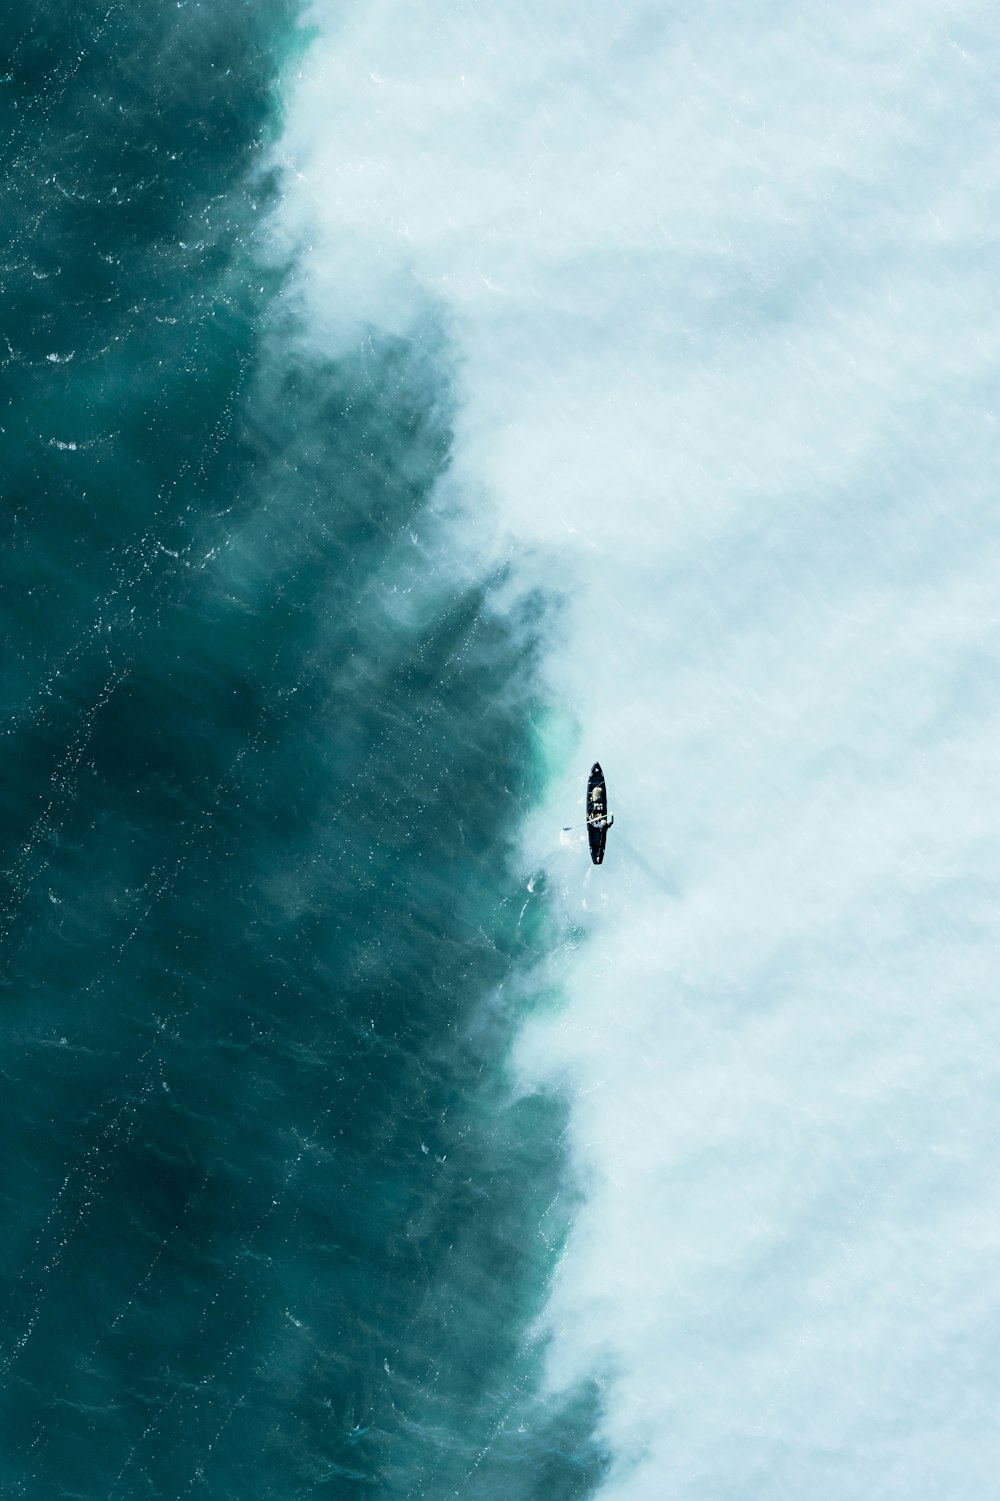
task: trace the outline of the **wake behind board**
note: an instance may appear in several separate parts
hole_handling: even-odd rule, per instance
[[[594,762],[588,779],[586,800],[587,814],[587,830],[592,862],[596,865],[603,862],[609,823],[607,809],[607,791],[603,772],[599,762]]]

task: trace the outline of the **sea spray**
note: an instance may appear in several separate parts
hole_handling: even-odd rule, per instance
[[[999,190],[989,102],[998,60],[996,29],[982,4],[746,8],[566,7],[554,2],[503,10],[315,7],[319,37],[288,100],[282,225],[304,250],[299,288],[320,343],[348,348],[370,325],[416,339],[432,307],[456,349],[454,451],[446,488],[469,503],[455,545],[516,560],[523,581],[562,593],[561,644],[550,642],[544,671],[552,706],[581,730],[525,835],[526,861],[562,892],[570,930],[549,971],[567,1002],[525,1027],[518,1053],[526,1086],[561,1081],[573,1103],[570,1136],[584,1197],[547,1310],[553,1391],[593,1373],[604,1379],[601,1433],[616,1457],[607,1497],[980,1494],[991,1486],[997,1214],[991,1177],[1000,1067],[992,1023],[998,850],[991,791],[1000,740],[993,692],[997,322],[988,231]],[[617,822],[602,871],[557,839],[596,755],[609,776]]]

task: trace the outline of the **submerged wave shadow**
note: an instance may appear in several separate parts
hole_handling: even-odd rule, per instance
[[[679,886],[672,877],[656,867],[624,832],[619,832],[615,841],[614,854],[624,856],[649,882],[666,895],[678,899],[681,894]]]

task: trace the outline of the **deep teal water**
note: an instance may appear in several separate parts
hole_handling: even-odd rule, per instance
[[[503,1057],[519,1015],[533,1003],[532,968],[554,940],[541,880],[530,893],[515,856],[515,827],[541,789],[531,730],[545,601],[500,612],[494,578],[462,583],[427,499],[448,463],[451,421],[447,350],[430,332],[420,354],[376,337],[349,362],[307,357],[259,239],[276,191],[259,164],[278,124],[280,70],[301,39],[286,3],[179,5],[52,4],[8,14],[3,24],[4,199],[2,693],[2,1152],[0,1495],[32,1497],[579,1497],[591,1491],[603,1464],[591,1440],[596,1394],[545,1400],[533,1324],[572,1211],[553,1099],[511,1097]]]

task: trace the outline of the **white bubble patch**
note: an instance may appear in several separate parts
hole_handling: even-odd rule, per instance
[[[589,937],[552,962],[566,1004],[526,1028],[516,1062],[523,1080],[568,1091],[572,1160],[586,1196],[546,1308],[554,1388],[596,1374],[603,1383],[603,1436],[614,1458],[602,1495],[616,1501],[976,1497],[993,1493],[1000,1366],[1000,1199],[995,1166],[1000,1130],[998,766],[1000,759],[996,224],[1000,219],[1000,156],[995,129],[1000,30],[985,3],[663,4],[328,4],[313,9],[319,32],[288,85],[281,237],[301,250],[298,296],[314,337],[331,350],[363,344],[372,329],[418,341],[443,328],[456,362],[457,434],[447,499],[463,508],[455,548],[519,558],[523,578],[566,595],[548,658],[550,795],[524,835],[526,866],[548,868]],[[579,821],[586,770],[600,757],[617,821],[600,871],[561,825]]]

